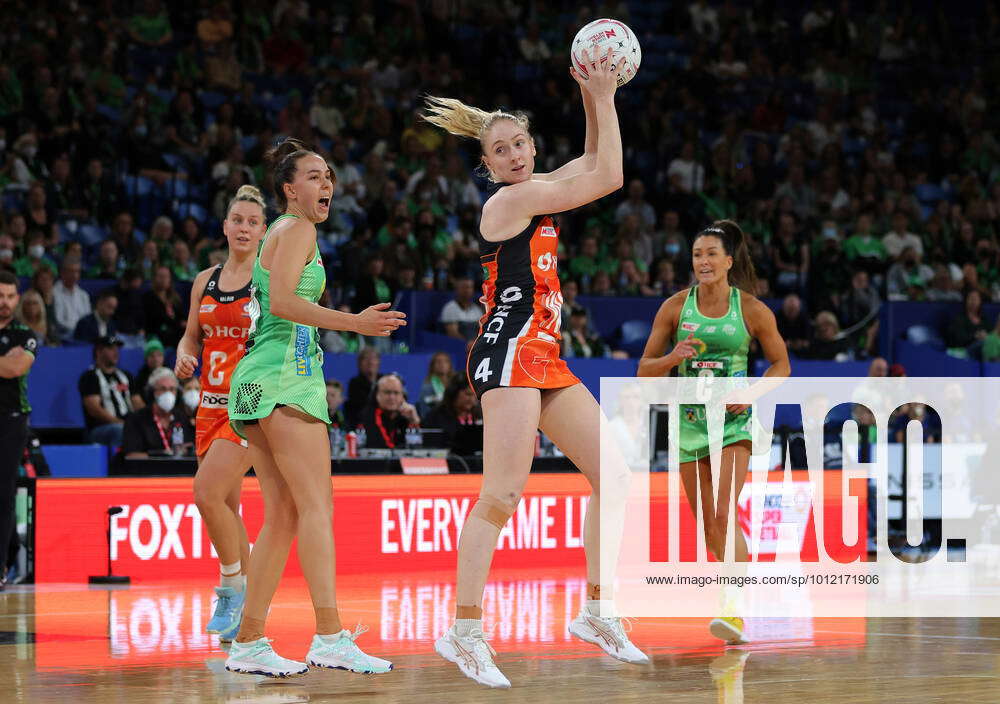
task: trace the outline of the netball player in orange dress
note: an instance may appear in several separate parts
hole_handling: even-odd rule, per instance
[[[246,530],[239,513],[242,478],[250,467],[246,441],[237,436],[229,424],[228,409],[230,377],[243,354],[250,324],[247,308],[250,298],[250,280],[258,245],[265,231],[264,200],[259,190],[252,186],[242,186],[230,204],[223,228],[229,247],[229,256],[224,265],[211,267],[198,275],[192,285],[190,310],[185,333],[178,345],[175,372],[180,379],[192,377],[198,365],[198,352],[201,347],[201,394],[196,419],[196,450],[199,466],[194,482],[195,501],[220,561],[220,584],[216,589],[218,599],[214,613],[206,628],[209,633],[220,633],[220,640],[232,640],[238,630],[245,591],[249,546]]]
[[[551,215],[577,208],[619,189],[623,182],[621,137],[614,102],[617,67],[609,59],[601,65],[592,62],[588,79],[572,70],[583,96],[587,125],[585,155],[548,174],[534,174],[535,147],[524,114],[479,110],[453,99],[429,98],[426,120],[456,135],[479,139],[483,164],[499,187],[482,208],[480,250],[487,275],[483,287],[486,311],[468,358],[467,371],[472,388],[481,399],[484,418],[483,482],[480,494],[463,527],[458,546],[456,621],[435,643],[435,650],[475,681],[491,687],[510,687],[510,682],[497,667],[482,631],[482,596],[499,533],[517,507],[532,464],[536,431],[540,428],[586,476],[593,490],[583,530],[588,582],[588,603],[570,626],[571,634],[601,647],[615,658],[634,663],[648,662],[648,658],[629,641],[619,618],[602,618],[599,549],[600,408],[590,391],[573,375],[559,355],[561,293],[557,269],[558,232]]]

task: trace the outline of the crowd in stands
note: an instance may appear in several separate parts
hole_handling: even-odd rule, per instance
[[[199,270],[226,257],[220,224],[233,193],[246,182],[271,192],[260,155],[282,133],[306,140],[328,159],[338,179],[330,219],[319,228],[328,273],[327,305],[353,311],[412,289],[455,291],[439,318],[437,332],[468,341],[480,316],[477,218],[489,185],[476,170],[479,151],[420,120],[421,95],[449,95],[479,106],[524,108],[531,116],[539,170],[555,169],[581,150],[584,128],[579,91],[567,73],[567,48],[575,30],[596,16],[616,16],[633,26],[644,48],[643,66],[617,99],[625,151],[624,191],[559,217],[565,355],[595,357],[622,354],[595,333],[578,295],[667,297],[688,286],[692,235],[715,218],[734,217],[749,234],[762,297],[782,297],[781,328],[795,354],[826,360],[876,354],[874,312],[884,300],[964,301],[964,314],[942,333],[951,348],[1000,357],[1000,328],[978,315],[981,302],[1000,301],[1000,154],[992,45],[1000,29],[997,5],[911,7],[894,3],[643,2],[603,2],[594,8],[566,2],[361,2],[333,5],[306,0],[92,2],[8,0],[0,20],[0,266],[23,276],[26,290],[18,315],[47,346],[116,338],[137,347],[154,338],[170,349],[183,332],[187,287]],[[322,337],[328,351],[360,352],[373,341],[333,331]],[[80,284],[81,278],[109,280],[105,290],[91,296]],[[103,414],[118,416],[131,398],[124,392]]]

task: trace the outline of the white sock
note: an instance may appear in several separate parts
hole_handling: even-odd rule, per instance
[[[246,585],[246,576],[241,573],[241,561],[237,560],[234,564],[220,564],[220,586],[233,588],[238,591],[245,591]]]
[[[590,599],[586,600],[585,610],[592,616],[601,617],[601,608],[603,604],[606,608],[606,613],[610,615],[613,611],[611,600],[603,599],[598,600]]]
[[[482,619],[456,619],[454,625],[455,634],[463,637],[467,637],[475,630],[482,631]]]

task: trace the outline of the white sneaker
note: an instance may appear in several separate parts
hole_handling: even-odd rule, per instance
[[[509,688],[512,684],[497,667],[493,659],[496,653],[486,640],[481,630],[474,630],[467,636],[459,636],[452,625],[435,643],[435,651],[447,660],[456,663],[463,674],[481,684],[497,688]]]
[[[304,674],[309,670],[306,664],[279,656],[270,645],[270,639],[263,637],[256,640],[244,643],[233,640],[225,665],[225,669],[232,672],[261,675],[269,677],[289,677]]]
[[[710,622],[709,629],[712,635],[722,640],[731,645],[745,644],[749,642],[746,638],[744,631],[745,626],[743,618],[737,617],[719,617],[714,619]]]
[[[592,615],[584,608],[571,623],[569,627],[570,633],[587,642],[597,645],[614,658],[633,664],[645,664],[649,662],[648,656],[636,647],[629,639],[620,617],[612,617],[604,618]]]
[[[325,637],[315,634],[306,660],[310,666],[348,670],[353,672],[365,674],[381,674],[391,671],[393,666],[389,661],[368,655],[359,649],[355,642],[358,636],[367,631],[367,627],[359,625],[353,633],[345,629],[332,636]]]

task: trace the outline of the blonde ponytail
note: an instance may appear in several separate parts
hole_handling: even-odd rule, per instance
[[[504,119],[513,121],[523,128],[526,133],[531,132],[527,115],[521,112],[513,113],[500,109],[489,112],[465,104],[457,99],[432,96],[426,96],[425,101],[426,109],[422,116],[424,120],[441,128],[454,135],[481,140],[488,129],[498,120]]]

